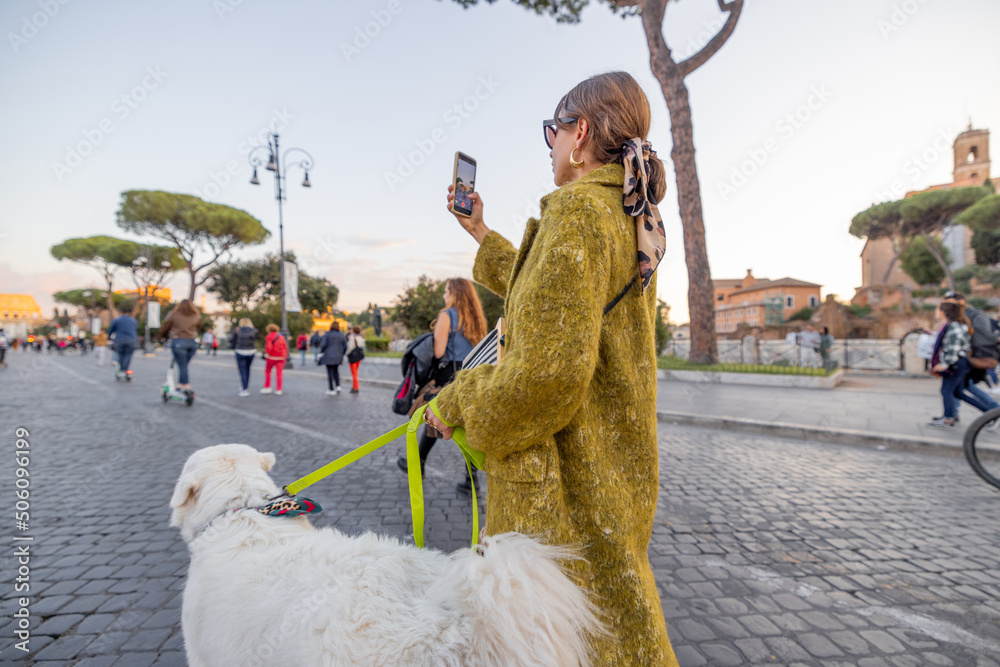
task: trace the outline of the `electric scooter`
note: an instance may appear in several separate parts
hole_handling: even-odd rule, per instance
[[[116,381],[120,381],[124,380],[128,382],[131,382],[133,375],[133,370],[123,371],[118,367],[115,371],[115,377]]]
[[[162,399],[164,403],[172,400],[184,402],[186,406],[191,406],[194,401],[194,394],[193,390],[181,390],[176,387],[175,370],[175,361],[172,359],[167,371],[165,384],[162,389]]]

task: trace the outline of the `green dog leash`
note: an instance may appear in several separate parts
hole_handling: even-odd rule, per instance
[[[417,438],[417,430],[422,422],[425,410],[429,407],[434,415],[443,422],[435,398],[426,405],[417,409],[408,422],[351,451],[328,464],[284,487],[284,493],[294,496],[306,488],[353,463],[405,434],[408,481],[415,545],[423,549],[424,506],[421,471]],[[468,445],[464,429],[459,427],[454,430],[452,438],[462,453],[472,485],[473,523],[472,547],[478,543],[478,505],[472,470],[473,465],[478,468],[483,468],[484,454]]]

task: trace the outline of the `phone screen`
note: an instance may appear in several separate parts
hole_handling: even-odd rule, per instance
[[[466,215],[471,215],[473,210],[473,203],[469,196],[475,189],[476,167],[475,163],[466,160],[462,154],[458,156],[455,183],[455,188],[454,209]]]

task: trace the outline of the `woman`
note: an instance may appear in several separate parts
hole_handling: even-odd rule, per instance
[[[304,331],[296,338],[296,344],[297,348],[300,352],[301,364],[304,368],[306,362],[305,359],[308,346],[309,337]]]
[[[967,382],[971,367],[968,359],[971,349],[970,323],[965,314],[963,305],[953,301],[941,302],[940,309],[947,320],[937,338],[932,359],[932,374],[942,378],[941,391],[943,402],[943,415],[932,419],[929,426],[953,428],[957,421],[959,400],[963,400],[983,412],[1000,406],[980,390],[967,392]]]
[[[358,369],[363,358],[366,344],[364,338],[361,334],[362,330],[360,326],[355,325],[347,337],[347,345],[346,352],[349,361],[352,378],[352,388],[350,393],[359,393],[359,388]],[[357,361],[351,361],[352,358],[357,358]]]
[[[280,333],[278,325],[270,322],[266,327],[267,334],[265,340],[265,380],[264,385],[260,392],[262,394],[272,394],[271,381],[271,370],[275,369],[276,383],[274,391],[276,395],[282,395],[283,377],[283,371],[288,355],[288,344]]]
[[[415,401],[412,410],[416,409],[433,399],[441,389],[453,380],[463,361],[472,349],[487,334],[487,324],[480,301],[472,283],[466,279],[457,278],[446,281],[444,295],[445,309],[440,311],[434,327],[434,355],[435,361],[431,381],[422,388]],[[434,428],[427,426],[419,441],[419,456],[422,473],[428,455],[440,435]],[[457,484],[457,490],[471,495],[474,481],[479,481],[473,469],[471,480],[467,470],[464,481]],[[404,472],[408,471],[405,456],[397,459],[397,464]]]
[[[602,609],[612,636],[594,638],[596,664],[676,665],[647,553],[657,501],[658,465],[654,324],[656,316],[655,270],[666,244],[656,204],[665,193],[664,168],[646,140],[651,115],[645,94],[629,74],[617,71],[593,77],[577,85],[556,106],[555,119],[543,123],[557,190],[541,199],[541,219],[528,220],[520,250],[484,224],[482,199],[475,193],[473,216],[455,218],[480,244],[473,271],[474,279],[505,298],[506,328],[503,361],[461,372],[436,398],[442,420],[431,414],[427,420],[449,438],[454,426],[464,426],[470,446],[483,451],[490,482],[486,519],[491,534],[514,531],[544,536],[550,543],[580,545],[584,560],[566,564]]]
[[[830,333],[829,328],[825,326],[821,328],[821,335],[819,347],[819,352],[821,356],[823,367],[826,370],[831,370],[830,355],[834,340]]]
[[[257,331],[249,318],[244,317],[239,320],[238,325],[230,334],[229,343],[234,352],[241,380],[241,389],[238,395],[243,398],[249,396],[250,369],[256,353],[256,346]]]
[[[185,299],[164,319],[159,332],[160,338],[164,340],[170,339],[170,347],[175,361],[178,367],[178,389],[185,392],[191,392],[188,367],[199,346],[197,341],[201,324],[201,314],[189,299]]]
[[[321,339],[319,348],[321,352],[318,363],[326,366],[328,381],[328,390],[325,395],[335,395],[341,392],[339,372],[339,366],[343,361],[347,345],[346,339],[340,331],[340,325],[335,320],[331,325],[329,330]]]

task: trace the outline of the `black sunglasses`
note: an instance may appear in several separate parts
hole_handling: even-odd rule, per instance
[[[543,131],[547,147],[551,149],[553,148],[552,142],[554,142],[558,127],[559,124],[567,125],[578,122],[578,118],[574,117],[562,117],[560,118],[550,119],[543,121]]]

